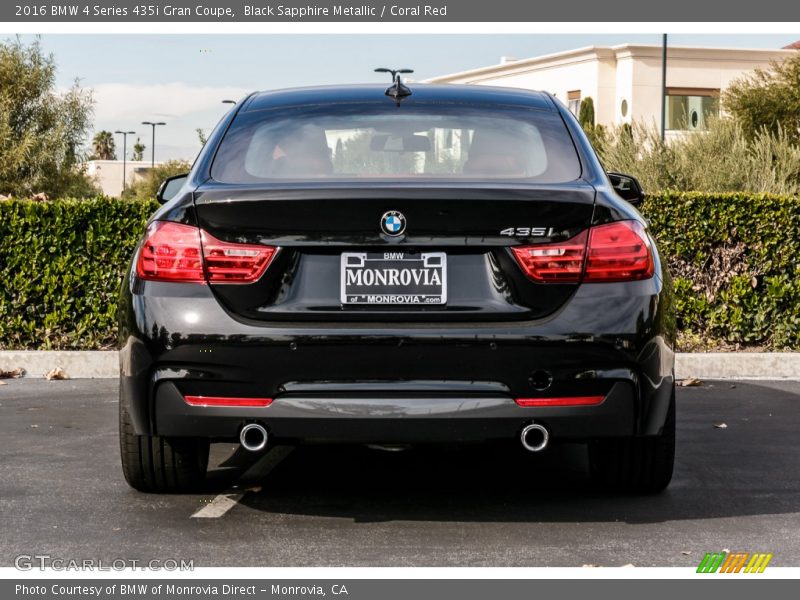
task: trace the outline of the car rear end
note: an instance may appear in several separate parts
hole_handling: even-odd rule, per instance
[[[137,483],[151,458],[141,459],[155,439],[185,450],[176,461],[194,464],[208,441],[237,440],[256,452],[276,443],[336,442],[394,444],[515,440],[533,452],[559,441],[659,439],[672,411],[672,319],[669,281],[645,223],[634,209],[615,196],[575,121],[546,94],[421,88],[399,106],[371,88],[303,90],[255,96],[237,106],[212,136],[182,191],[153,217],[123,285],[121,308],[121,414],[131,438],[124,444],[140,461],[125,471],[138,489],[165,489]]]

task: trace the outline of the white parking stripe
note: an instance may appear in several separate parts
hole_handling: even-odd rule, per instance
[[[209,503],[194,513],[190,518],[217,518],[221,517],[236,505],[244,495],[244,493],[236,494],[222,494],[218,495]]]
[[[275,446],[266,453],[248,469],[242,475],[233,487],[240,489],[259,481],[265,477],[285,459],[295,447],[287,446]],[[223,516],[237,504],[248,491],[260,491],[261,487],[253,487],[242,491],[230,492],[218,495],[210,502],[191,515],[191,518],[219,518]]]

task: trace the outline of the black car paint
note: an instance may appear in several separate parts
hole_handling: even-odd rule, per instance
[[[507,308],[493,313],[490,306],[475,306],[456,315],[441,310],[415,314],[346,312],[328,302],[321,290],[318,306],[259,311],[278,285],[267,273],[263,283],[246,286],[216,286],[142,281],[130,270],[122,284],[120,308],[121,402],[140,434],[201,435],[219,439],[234,439],[243,422],[257,420],[266,423],[274,440],[407,441],[476,440],[515,436],[531,419],[549,425],[553,439],[587,439],[612,435],[654,435],[661,432],[673,384],[674,321],[670,278],[655,247],[657,273],[650,279],[636,282],[540,286],[542,293],[560,296],[538,310],[535,298],[500,295]],[[476,93],[481,103],[533,103],[559,112],[573,140],[582,168],[582,178],[573,184],[530,187],[513,184],[393,184],[390,194],[372,184],[328,184],[286,183],[270,187],[222,186],[209,179],[215,149],[238,111],[269,101],[278,104],[288,96],[277,93],[250,96],[233,108],[215,130],[197,160],[182,191],[152,217],[200,226],[198,207],[220,198],[244,198],[266,194],[292,201],[315,201],[314,211],[332,210],[338,202],[317,202],[322,197],[348,202],[384,195],[364,216],[364,224],[350,222],[335,240],[292,237],[291,223],[276,222],[269,236],[287,245],[276,260],[292,262],[292,246],[313,247],[320,257],[335,257],[344,245],[392,246],[398,242],[380,238],[376,221],[387,205],[413,215],[415,196],[438,206],[460,196],[480,201],[495,194],[512,202],[532,194],[595,193],[586,220],[593,225],[629,219],[645,222],[638,212],[615,194],[588,140],[569,111],[547,95],[501,89],[430,86],[407,101],[424,101],[428,95],[445,94],[450,102],[467,101]],[[495,237],[496,223],[487,217],[483,233],[478,223],[458,242],[438,231],[435,219],[417,229],[410,221],[408,239],[417,247],[442,247],[458,256],[459,249],[485,246],[495,260],[511,260],[504,248],[543,240]],[[274,405],[261,409],[191,407],[177,400],[184,394],[276,397]],[[519,408],[513,397],[608,394],[605,403],[594,407]],[[444,416],[411,410],[423,401],[462,398],[464,407]],[[342,417],[312,416],[306,409],[327,399],[338,406]],[[331,103],[369,94],[369,88],[330,89]],[[318,89],[290,92],[288,101],[320,99]],[[202,225],[212,231],[226,216],[211,210]],[[545,392],[534,386],[541,371],[552,375],[552,384]],[[278,399],[300,408],[276,418]],[[236,241],[260,241],[265,233],[253,228]],[[349,401],[360,410],[358,418],[347,409]],[[375,221],[372,233],[367,232],[368,220]],[[231,303],[249,309],[232,311]]]

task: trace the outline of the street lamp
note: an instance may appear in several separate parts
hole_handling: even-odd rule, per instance
[[[118,130],[113,133],[123,135],[123,180],[122,191],[124,192],[126,188],[126,162],[127,140],[127,135],[132,135],[136,133],[135,131],[124,131]]]
[[[662,63],[661,67],[662,71],[661,86],[661,137],[662,143],[665,139],[666,123],[666,97],[667,89],[666,85],[667,69],[667,51],[668,37],[666,33],[662,36]]]
[[[226,104],[236,104],[236,101],[234,100],[226,99],[221,101],[223,102],[221,103]]]
[[[162,126],[167,124],[164,122],[152,122],[146,121],[141,123],[144,125],[148,125],[152,127],[151,150],[151,168],[154,168],[154,162],[155,140],[155,130],[157,126]]]

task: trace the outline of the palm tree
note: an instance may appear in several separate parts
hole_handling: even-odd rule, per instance
[[[92,142],[93,154],[94,158],[101,160],[116,160],[116,152],[113,134],[109,131],[104,130],[97,133],[94,137]]]
[[[140,138],[137,137],[136,142],[133,147],[133,153],[132,160],[137,161],[141,161],[143,158],[143,154],[146,148],[145,145],[140,142]]]

